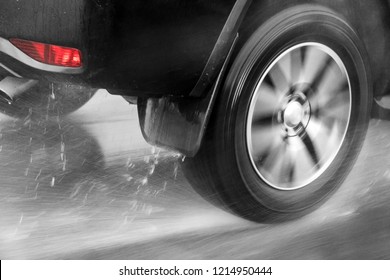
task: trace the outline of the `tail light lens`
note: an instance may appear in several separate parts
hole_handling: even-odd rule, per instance
[[[27,55],[32,58],[40,62],[47,64],[66,67],[72,67],[76,68],[82,66],[82,62],[81,51],[77,49],[49,44],[47,44],[31,41],[12,38],[14,39],[10,39],[11,43]]]

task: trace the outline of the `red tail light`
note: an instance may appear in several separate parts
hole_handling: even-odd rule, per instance
[[[78,49],[36,42],[19,39],[10,39],[10,42],[31,58],[43,63],[52,65],[68,67],[82,67],[81,53]]]

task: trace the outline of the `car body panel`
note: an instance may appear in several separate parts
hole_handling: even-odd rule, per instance
[[[199,79],[236,0],[197,0],[193,1],[175,0],[134,0],[130,1],[120,0],[102,0],[98,1],[76,0],[37,0],[25,1],[3,0],[0,4],[0,36],[4,39],[17,38],[77,48],[83,52],[84,70],[81,75],[65,75],[44,71],[35,67],[26,67],[3,53],[0,57],[0,63],[11,65],[28,78],[41,78],[56,81],[68,81],[87,84],[93,87],[108,89],[116,93],[126,95],[167,95],[184,96],[189,94]]]

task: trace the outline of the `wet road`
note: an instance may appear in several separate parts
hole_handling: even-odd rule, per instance
[[[1,115],[0,152],[0,259],[346,259],[390,259],[390,170],[390,122],[371,120],[366,142],[354,168],[344,184],[336,194],[318,210],[298,220],[278,225],[265,225],[252,223],[227,213],[209,204],[193,191],[181,172],[179,164],[182,159],[178,154],[152,147],[145,143],[139,130],[136,110],[119,97],[114,97],[101,90],[88,104],[66,118],[43,121],[15,120]]]

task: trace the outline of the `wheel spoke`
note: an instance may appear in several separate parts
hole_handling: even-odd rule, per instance
[[[321,81],[317,84],[316,80],[311,87],[312,88],[311,93],[308,97],[310,102],[315,105],[317,104],[320,106],[322,106],[330,100],[337,96],[341,92],[346,92],[346,97],[350,96],[349,95],[349,84],[347,78],[342,73],[338,67],[334,60],[333,61],[325,70],[322,77],[321,76]]]
[[[298,83],[301,79],[303,66],[305,62],[307,47],[302,47],[296,49],[291,52],[291,70],[290,68],[291,74],[291,81],[294,85],[294,83]]]
[[[347,119],[348,115],[349,103],[348,104],[349,99],[347,94],[339,93],[341,94],[336,95],[336,97],[330,100],[325,104],[322,106],[318,106],[315,111],[320,117],[332,117],[336,119]]]
[[[279,100],[279,99],[276,93],[273,89],[272,87],[267,84],[263,83],[257,90],[257,96],[258,94],[257,100],[255,105],[253,118],[257,119],[258,118],[260,117],[272,115],[279,105],[278,106]]]
[[[311,84],[315,80],[315,76],[317,76],[317,74],[326,63],[326,62],[329,58],[329,56],[327,55],[319,49],[313,46],[309,46],[311,47],[307,47],[305,58],[303,66],[303,73],[302,82],[309,83]]]
[[[295,166],[290,160],[289,164],[289,168],[288,166],[287,173],[288,182],[290,185],[294,181],[295,173]]]
[[[315,139],[315,142],[319,156],[319,158],[324,158],[330,155],[327,151],[333,151],[336,147],[340,141],[342,136],[339,132],[340,132],[339,126],[334,124],[336,122],[326,122],[317,118],[313,117],[313,118],[309,124],[306,129],[306,133],[311,136],[312,139]]]
[[[261,85],[261,86],[265,86],[264,85],[271,89],[271,91],[273,91],[276,95],[278,94],[276,90],[276,85],[269,75],[266,75],[264,78],[264,80],[262,84]]]
[[[256,118],[253,118],[252,123],[252,125],[255,129],[259,127],[265,128],[263,127],[267,126],[272,126],[273,119],[273,115],[271,114],[269,115],[262,115]]]
[[[286,182],[290,185],[293,181],[295,176],[296,170],[296,162],[295,158],[292,154],[291,148],[290,145],[291,145],[289,139],[287,139],[287,144],[285,154],[284,162],[281,174],[281,178],[286,178]]]
[[[278,93],[279,94],[283,94],[289,87],[289,83],[287,78],[285,75],[284,71],[283,71],[279,62],[277,62],[271,69],[268,75],[272,81],[272,83],[275,87],[275,88]]]
[[[252,143],[253,155],[257,158],[259,158],[264,157],[265,153],[274,145],[278,141],[280,141],[280,134],[278,130],[274,127],[268,127],[266,128],[254,129],[252,133],[252,140],[251,138]]]
[[[322,79],[322,81],[317,85],[314,84],[313,88],[315,88],[319,95],[323,97],[326,96],[330,98],[334,95],[340,92],[349,90],[349,84],[347,79],[345,75],[338,67],[338,66],[334,60],[332,60],[333,62],[329,65],[325,72],[326,72]]]
[[[318,91],[317,96],[317,98],[313,99],[311,99],[312,104],[314,104],[314,107],[322,107],[328,109],[341,103],[344,104],[349,104],[349,85],[347,79],[342,80],[344,81],[340,81],[340,84],[335,88],[331,89],[327,88],[329,87],[328,85],[325,89],[325,85],[320,87],[320,91]],[[329,85],[333,83],[329,82]]]
[[[316,148],[311,137],[310,136],[306,131],[306,129],[302,127],[302,124],[299,129],[304,131],[302,132],[301,132],[299,136],[305,147],[314,165],[318,168],[319,168],[319,156]]]
[[[341,111],[337,110],[341,107],[349,106],[349,91],[345,92],[343,92],[331,93],[326,96],[320,97],[319,95],[316,101],[318,102],[312,102],[312,113],[316,115],[323,115],[330,111],[332,111],[331,112],[336,110],[339,112]]]
[[[303,142],[300,137],[290,137],[289,140],[290,145],[290,149],[292,152],[292,156],[291,156],[295,163],[294,168],[294,185],[289,184],[289,188],[293,187],[297,183],[295,182],[300,182],[304,181],[307,177],[312,175],[317,169],[313,169],[313,162],[311,157],[307,151],[306,153],[306,148]]]
[[[291,53],[287,53],[278,63],[282,72],[287,82],[289,88],[290,87],[293,85],[292,74],[292,70],[291,72],[292,66],[292,57]]]
[[[284,155],[286,147],[285,143],[274,144],[273,146],[263,159],[261,167],[262,169],[267,171],[271,176],[277,179],[282,170]]]
[[[331,66],[334,62],[333,58],[329,56],[323,63],[311,82],[312,89],[315,91],[318,91],[318,88],[319,86],[323,81],[327,74],[331,68]]]
[[[335,125],[346,128],[348,124],[349,114],[350,99],[349,94],[349,88],[348,91],[334,92],[327,95],[323,98],[318,98],[318,102],[313,109],[312,114],[322,122],[330,129]],[[340,86],[343,88],[345,86]]]

